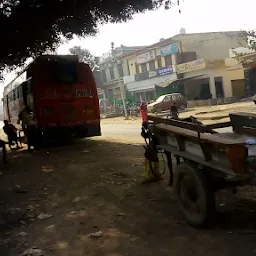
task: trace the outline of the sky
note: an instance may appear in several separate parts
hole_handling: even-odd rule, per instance
[[[94,37],[90,37],[83,40],[74,39],[68,44],[64,45],[59,48],[58,53],[64,54],[67,53],[69,48],[75,45],[80,45],[88,49],[95,55],[99,56],[110,50],[112,41],[117,48],[122,44],[126,46],[147,45],[153,44],[163,38],[168,38],[179,33],[181,27],[185,28],[186,33],[211,32],[247,29],[253,29],[255,25],[255,15],[254,11],[256,6],[256,0],[250,0],[180,0],[181,15],[179,11],[178,5],[169,10],[162,9],[155,11],[151,11],[141,14],[136,14],[132,20],[126,23],[114,24],[107,24],[99,28],[99,33]]]
[[[223,31],[255,29],[255,14],[256,0],[180,0],[180,6],[175,5],[169,10],[161,9],[154,11],[150,11],[135,15],[131,21],[125,23],[113,24],[106,24],[99,27],[97,36],[89,37],[81,40],[76,38],[58,48],[58,54],[69,54],[68,49],[76,45],[86,48],[94,55],[99,56],[109,51],[111,46],[111,42],[114,42],[115,48],[121,45],[128,46],[134,46],[149,45],[157,42],[162,38],[169,38],[179,33],[180,28],[184,27],[187,33],[212,32]],[[9,83],[13,78],[15,74],[7,74],[4,85]],[[2,94],[3,86],[0,86],[0,94]],[[178,12],[181,8],[181,13]]]

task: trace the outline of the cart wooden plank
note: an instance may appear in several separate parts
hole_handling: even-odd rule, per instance
[[[210,129],[217,129],[231,127],[232,125],[230,121],[228,122],[226,122],[211,124],[205,126],[208,127]]]
[[[229,135],[217,134],[218,133],[214,134],[201,133],[200,136],[200,141],[204,141],[215,144],[224,145],[241,145],[245,144],[245,143],[244,139],[239,138],[235,139],[228,136]],[[156,129],[159,129],[164,131],[168,133],[174,133],[179,135],[188,137],[196,139],[198,139],[198,132],[196,131],[178,127],[166,124],[160,123],[161,124],[156,124]]]
[[[202,132],[216,133],[210,129],[206,126],[205,125],[201,125],[189,122],[187,122],[181,119],[178,120],[165,118],[161,117],[154,116],[150,116],[148,117],[149,121],[153,121],[155,124],[159,123],[163,123],[176,126],[178,127],[190,129]]]

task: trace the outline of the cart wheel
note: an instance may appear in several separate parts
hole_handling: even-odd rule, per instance
[[[214,194],[212,189],[204,174],[191,164],[185,163],[180,163],[176,168],[174,174],[174,189],[175,195],[177,199],[182,213],[189,224],[195,227],[200,228],[205,226],[211,222],[215,212],[215,205]]]

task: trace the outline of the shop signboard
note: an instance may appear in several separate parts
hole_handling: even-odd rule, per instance
[[[198,59],[196,60],[184,63],[177,65],[176,70],[176,71],[178,74],[194,71],[204,69],[206,68],[206,63],[205,59]]]
[[[150,50],[152,51],[149,51],[145,53],[139,55],[138,54],[136,58],[137,60],[137,64],[142,64],[150,61],[155,59],[155,54],[154,50]]]
[[[179,46],[178,42],[175,42],[171,44],[162,48],[160,51],[160,55],[164,57],[165,56],[178,53],[179,51]]]
[[[169,67],[166,67],[158,69],[157,74],[158,72],[158,76],[162,76],[170,74],[174,73],[173,72],[173,68],[171,66],[167,66]]]

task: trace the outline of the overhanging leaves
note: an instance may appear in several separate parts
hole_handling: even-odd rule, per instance
[[[98,24],[108,22],[118,22],[125,21],[130,18],[136,13],[155,9],[165,3],[167,7],[171,5],[171,1],[159,0],[88,0],[90,1],[79,0],[0,0],[0,18],[1,38],[0,45],[1,49],[0,56],[0,68],[3,69],[3,67],[23,64],[28,57],[35,57],[47,51],[52,51],[56,49],[61,41],[61,35],[70,39],[75,34],[79,36],[92,35],[96,33]]]

